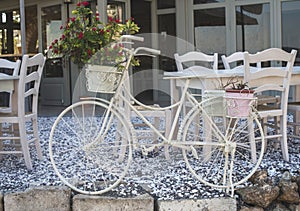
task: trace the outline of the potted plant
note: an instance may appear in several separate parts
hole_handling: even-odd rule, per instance
[[[245,117],[249,116],[249,112],[251,111],[251,107],[255,101],[254,100],[254,90],[249,89],[248,84],[242,81],[238,82],[234,81],[229,82],[226,87],[230,86],[228,87],[230,88],[225,88],[225,96],[227,108],[228,115],[234,117]]]
[[[100,21],[98,12],[94,14],[89,7],[89,3],[86,1],[77,3],[75,11],[74,9],[72,12],[73,17],[70,18],[65,25],[60,27],[62,34],[60,38],[54,40],[49,48],[54,56],[62,56],[63,59],[70,59],[74,64],[78,66],[79,70],[83,69],[90,72],[86,75],[87,79],[87,83],[91,85],[98,81],[97,87],[100,83],[104,83],[102,79],[106,76],[97,74],[102,71],[111,72],[107,70],[122,71],[120,60],[122,55],[119,53],[123,47],[120,44],[119,46],[112,44],[118,42],[121,36],[127,34],[134,34],[139,31],[139,27],[134,22],[132,18],[128,19],[125,23],[121,23],[118,19],[109,18],[107,23]],[[132,65],[137,65],[140,63],[135,58],[130,61]],[[117,78],[111,78],[107,81],[114,83]],[[113,68],[117,63],[120,67]],[[103,67],[105,66],[111,66],[109,67]]]

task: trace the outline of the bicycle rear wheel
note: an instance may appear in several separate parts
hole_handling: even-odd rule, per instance
[[[249,110],[248,115],[229,115],[229,103],[225,102],[223,97],[212,98],[204,100],[197,106],[192,109],[186,117],[183,124],[184,128],[182,134],[185,147],[183,149],[183,156],[187,166],[192,174],[199,180],[205,184],[215,188],[231,189],[247,181],[254,173],[260,165],[263,155],[265,145],[263,131],[258,116],[253,107]]]
[[[132,156],[130,141],[130,132],[124,120],[114,108],[108,110],[108,106],[104,103],[93,101],[81,101],[70,106],[61,113],[56,120],[53,126],[50,134],[49,147],[50,159],[56,173],[65,184],[77,192],[85,194],[101,194],[106,192],[117,186],[125,175],[129,167]]]

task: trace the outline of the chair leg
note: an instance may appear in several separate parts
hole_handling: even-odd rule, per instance
[[[285,161],[289,161],[288,147],[287,140],[287,123],[286,125],[287,120],[287,116],[285,115],[284,114],[281,118],[280,116],[281,120],[280,125],[281,135],[282,133],[281,146],[282,154]]]
[[[165,113],[165,137],[169,138],[171,127],[171,118],[172,114],[171,110],[166,110]],[[169,148],[168,144],[165,144],[164,149],[165,154],[165,158],[168,160],[170,160],[169,149]]]
[[[37,153],[39,159],[42,160],[43,158],[42,150],[41,148],[39,136],[38,129],[38,125],[37,120],[36,118],[32,120],[33,131],[35,140],[35,146]]]
[[[25,121],[24,120],[20,120],[19,124],[20,140],[23,154],[26,166],[28,170],[32,170],[32,164],[30,156],[29,148],[27,138],[25,125]]]
[[[249,126],[248,131],[250,135],[250,146],[251,154],[252,162],[255,163],[256,163],[257,159],[256,154],[256,150],[255,137],[254,133],[255,135],[254,128],[253,119],[249,117],[248,120],[247,118],[248,124]]]
[[[160,127],[160,117],[154,117],[154,126],[158,131]],[[153,130],[152,136],[153,134],[153,143],[156,144],[158,143],[158,136]]]

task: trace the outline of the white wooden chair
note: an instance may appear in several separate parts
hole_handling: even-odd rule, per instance
[[[276,130],[272,133],[268,133],[267,129],[264,127],[265,136],[265,140],[272,139],[280,139],[283,158],[287,161],[289,160],[287,140],[287,106],[289,90],[290,80],[293,67],[297,51],[293,50],[289,53],[281,49],[277,48],[271,48],[255,54],[250,54],[246,51],[244,57],[245,74],[244,79],[248,84],[250,88],[254,88],[255,93],[260,93],[264,91],[277,91],[280,96],[280,103],[279,107],[275,107],[263,105],[257,105],[258,113],[261,118],[271,118],[278,117],[280,125],[279,126],[279,130]],[[258,63],[259,61],[262,65],[262,68],[253,68],[249,65]],[[278,66],[279,62],[282,65]],[[270,80],[270,75],[272,77]],[[269,80],[266,80],[267,77]]]
[[[187,68],[193,66],[199,66],[200,68],[204,66],[203,71],[213,71],[218,69],[218,55],[219,54],[215,53],[212,55],[208,55],[198,51],[191,51],[179,56],[178,52],[174,54],[174,56],[178,72],[179,71],[183,71]],[[184,111],[185,114],[186,112],[185,108],[192,106],[187,103],[183,111]],[[197,95],[200,95],[196,93],[194,95],[197,99]],[[174,90],[171,90],[171,93],[174,93]]]
[[[188,68],[197,66],[202,73],[209,71],[209,72],[214,71],[218,69],[218,55],[219,54],[215,53],[212,55],[208,55],[204,53],[197,51],[191,51],[181,55],[175,52],[174,56],[178,72],[179,71],[184,71]],[[198,90],[191,90],[192,93],[195,98],[201,102],[202,98],[205,94],[200,91],[201,93],[198,92]],[[193,107],[193,106],[190,102],[186,101],[185,105],[183,107],[183,115],[185,115],[186,114],[188,109]],[[197,137],[199,133],[199,129],[198,124],[195,124],[195,137]],[[197,115],[193,121],[197,123],[198,122],[200,121],[200,117],[198,116]],[[171,89],[172,89],[176,86],[171,84]],[[171,93],[176,93],[175,90],[171,90]],[[172,79],[171,82],[173,82],[174,83]]]
[[[244,63],[244,52],[235,52],[228,56],[224,55],[221,56],[221,58],[225,69],[231,69],[236,68],[243,67]],[[280,101],[280,97],[278,96],[273,96],[264,94],[260,94],[256,96],[257,98],[257,104],[260,105],[267,104],[271,104],[279,106]],[[258,68],[261,68],[261,61],[254,65]]]
[[[178,52],[174,54],[174,56],[177,68],[178,71],[182,71],[186,68],[188,67],[197,65],[198,66],[202,66],[206,67],[210,69],[217,70],[218,68],[218,55],[219,54],[215,53],[212,55],[208,55],[198,51],[191,51],[179,56]]]
[[[17,109],[16,113],[13,108],[12,113],[0,113],[0,124],[4,123],[11,124],[16,124],[18,130],[8,134],[3,133],[3,134],[0,138],[1,145],[0,146],[0,154],[23,154],[26,166],[30,171],[32,168],[32,164],[30,154],[29,145],[33,143],[37,151],[38,158],[42,160],[42,152],[39,141],[39,137],[37,124],[38,112],[38,104],[39,90],[41,78],[45,62],[45,58],[41,52],[32,57],[30,59],[28,55],[23,55],[18,85],[18,89],[14,91],[16,91],[18,102]],[[6,144],[9,140],[19,140],[21,145],[21,151],[17,147],[11,146],[7,147]]]
[[[19,73],[20,66],[21,64],[21,60],[19,60],[15,61],[15,62],[4,59],[0,59],[0,69],[11,70],[12,70],[12,74],[13,76],[17,76]],[[12,111],[12,91],[9,91],[9,99],[8,106],[4,106],[0,107],[0,113],[11,113]],[[0,73],[1,74],[7,74],[5,73]]]

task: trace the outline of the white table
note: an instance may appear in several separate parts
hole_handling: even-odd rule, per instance
[[[176,87],[183,87],[187,79],[191,80],[190,81],[189,86],[191,88],[200,89],[203,91],[211,89],[219,89],[222,83],[224,84],[231,78],[236,77],[240,80],[243,80],[244,73],[243,72],[243,68],[240,67],[228,70],[223,69],[214,71],[212,70],[197,66],[193,66],[181,72],[164,72],[164,79],[170,79],[171,90],[171,99],[172,97],[171,104],[179,98],[179,93]],[[290,85],[300,85],[300,66],[294,66],[293,69]],[[276,83],[276,78],[272,77],[268,77],[262,80],[258,80],[251,82],[250,86],[254,86],[263,84],[272,81],[272,83]],[[300,86],[297,86],[295,92],[294,100],[300,100]]]

